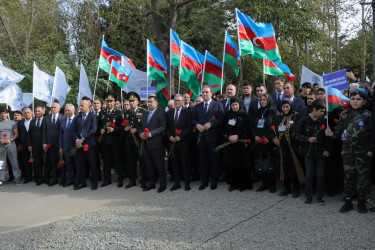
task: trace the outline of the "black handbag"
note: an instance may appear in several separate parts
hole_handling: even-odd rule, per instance
[[[274,169],[270,156],[269,156],[265,158],[261,158],[255,161],[255,173],[260,176],[268,174],[272,174]]]

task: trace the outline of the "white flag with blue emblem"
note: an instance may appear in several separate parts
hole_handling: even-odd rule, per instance
[[[0,61],[0,91],[4,90],[6,87],[12,85],[10,84],[15,84],[23,80],[24,76],[19,74],[16,72],[8,68],[3,65],[1,59]]]
[[[313,86],[314,83],[318,83],[320,86],[324,86],[323,83],[323,77],[315,73],[306,67],[304,66],[302,66],[302,70],[301,79],[300,85],[301,85],[306,82],[310,82]]]
[[[22,104],[23,108],[26,107],[28,107],[32,104],[33,100],[33,93],[23,93],[23,102]]]
[[[40,71],[34,61],[33,80],[33,97],[43,101],[47,102],[47,106],[51,107],[51,99],[54,81],[54,77],[42,71]]]
[[[92,99],[92,95],[90,86],[86,71],[82,63],[81,64],[80,75],[79,88],[79,92],[77,98],[77,103],[79,106],[83,96],[84,98],[85,96],[91,99]]]
[[[21,90],[18,86],[17,84],[13,84],[1,91],[0,99],[0,103],[5,103],[10,107],[12,111],[21,110],[23,106],[22,107],[23,99],[23,94]]]
[[[52,93],[52,97],[56,98],[58,100],[61,107],[64,105],[66,98],[67,95],[71,89],[71,87],[67,84],[65,75],[63,71],[58,67],[56,65],[56,68],[54,80]]]

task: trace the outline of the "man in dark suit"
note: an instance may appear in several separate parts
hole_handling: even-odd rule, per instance
[[[199,163],[201,183],[199,190],[205,189],[208,185],[209,176],[208,171],[210,168],[211,172],[211,190],[216,190],[219,172],[218,152],[217,154],[212,150],[217,147],[220,142],[221,131],[221,123],[224,113],[222,105],[218,102],[212,100],[212,89],[206,85],[202,89],[203,102],[196,105],[192,113],[192,118],[193,126],[201,133],[201,137],[198,143],[199,159]]]
[[[43,175],[44,169],[44,155],[42,139],[43,137],[43,127],[44,125],[43,108],[39,106],[35,110],[35,118],[30,123],[28,138],[28,149],[32,152],[34,160],[33,166],[34,168],[34,178],[37,186],[41,185],[44,182],[49,185],[49,179],[45,179]]]
[[[249,118],[251,120],[252,120],[254,116],[257,112],[260,107],[260,104],[259,99],[254,99],[250,104],[248,112]],[[263,94],[267,93],[267,90],[265,85],[261,84],[256,87],[256,94],[258,98]]]
[[[59,171],[58,167],[59,157],[60,157],[59,152],[59,139],[60,125],[60,121],[62,117],[59,113],[60,109],[60,105],[56,102],[51,105],[51,114],[47,115],[44,119],[43,134],[42,142],[44,151],[47,155],[46,160],[50,164],[46,164],[45,169],[45,178],[46,182],[49,182],[49,186],[53,186],[58,183]],[[60,180],[60,185],[64,185],[63,184]]]
[[[275,92],[271,94],[272,100],[273,98],[273,103],[276,108],[281,107],[281,101],[285,98],[283,90],[283,86],[285,83],[286,82],[284,77],[280,76],[278,76],[275,81],[274,84],[276,90]],[[281,110],[282,109],[278,110],[281,111]]]
[[[28,162],[30,158],[30,152],[28,149],[28,140],[30,125],[32,121],[32,112],[30,108],[24,108],[22,112],[23,114],[24,119],[23,119],[17,123],[19,135],[18,139],[17,137],[19,143],[18,148],[18,153],[20,154],[21,168],[22,173],[24,180],[24,184],[31,182],[33,178],[32,173],[32,164]]]
[[[183,96],[177,93],[174,98],[175,110],[168,110],[166,119],[167,125],[166,133],[168,140],[173,144],[174,142],[174,149],[171,156],[173,167],[173,178],[175,182],[173,186],[170,190],[173,191],[181,188],[179,181],[180,181],[180,174],[182,169],[184,178],[185,186],[185,190],[188,191],[190,190],[190,171],[188,162],[189,148],[189,140],[191,129],[192,131],[191,112],[188,110],[182,108]]]
[[[231,110],[230,103],[230,99],[231,97],[236,96],[236,87],[232,84],[228,84],[226,88],[226,99],[222,100],[221,103],[223,105],[224,113],[225,113]],[[240,102],[241,107],[244,107],[244,105],[242,100],[240,100],[241,104]]]
[[[284,94],[285,98],[288,98],[292,104],[292,110],[299,113],[305,106],[305,102],[300,98],[294,96],[294,94],[295,90],[293,85],[291,83],[287,82],[288,83],[285,83],[283,87],[284,91]]]
[[[75,165],[74,156],[70,156],[70,151],[75,145],[75,139],[72,132],[72,123],[74,119],[75,107],[71,104],[65,104],[65,117],[62,118],[60,122],[59,145],[60,149],[59,150],[60,155],[64,155],[64,157],[66,164],[62,169],[63,175],[62,174],[63,180],[63,187],[67,187],[74,184],[75,175],[74,175],[76,167]],[[64,178],[67,177],[67,181],[66,178]]]
[[[86,183],[86,161],[88,164],[90,169],[91,175],[91,190],[97,190],[97,180],[96,151],[96,145],[95,136],[97,129],[97,118],[93,112],[90,112],[90,101],[86,100],[82,100],[80,104],[80,109],[81,113],[73,119],[71,131],[72,131],[72,135],[75,140],[75,146],[78,148],[74,156],[76,162],[77,172],[75,182],[74,190],[78,190],[87,186]]]
[[[155,171],[157,171],[159,180],[159,186],[158,193],[165,191],[166,187],[166,176],[164,162],[164,155],[165,153],[163,143],[163,138],[166,127],[165,113],[162,109],[157,107],[158,105],[158,100],[156,96],[148,96],[148,111],[142,116],[140,129],[139,127],[138,132],[140,137],[144,142],[144,158],[146,162],[147,173],[148,177],[148,183],[146,187],[142,191],[148,191],[155,188],[156,176]],[[148,137],[145,131],[146,127],[149,132]]]

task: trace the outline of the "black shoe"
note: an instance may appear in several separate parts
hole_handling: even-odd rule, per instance
[[[305,202],[303,203],[307,204],[311,204],[312,202],[312,198],[306,198]]]
[[[112,184],[112,182],[108,181],[110,182],[106,181],[108,182],[103,182],[100,186],[100,187],[104,187]]]
[[[229,192],[231,192],[235,190],[231,185],[228,189]]]
[[[318,197],[317,199],[317,203],[320,205],[324,205],[325,204],[325,200],[321,197]]]
[[[217,188],[217,184],[211,184],[210,190],[211,189],[212,190],[216,190]]]
[[[79,184],[75,186],[74,185],[74,190],[79,190],[88,186],[85,184]]]
[[[24,180],[23,184],[26,184],[32,181],[33,180]]]
[[[368,209],[370,210],[368,211],[375,212],[375,207],[373,207]]]
[[[63,186],[65,183],[64,179],[63,181],[62,179],[59,183],[60,186]]]
[[[91,186],[91,190],[97,190],[98,187],[97,184],[92,184]]]
[[[256,191],[258,192],[263,191],[269,188],[267,186],[262,184]]]
[[[125,187],[125,189],[132,188],[130,187],[136,186],[136,183],[134,182],[129,182]]]
[[[286,196],[292,192],[288,190],[284,190],[278,194],[280,195],[278,196]]]
[[[36,181],[36,186],[39,186],[43,184],[43,182],[41,181],[37,182]]]
[[[353,208],[353,204],[351,200],[352,199],[345,199],[345,203],[340,210],[341,213],[345,213],[350,211],[353,210],[354,206]]]
[[[300,196],[300,192],[298,191],[293,191],[292,194],[292,198],[298,198]]]
[[[75,183],[73,182],[68,182],[64,184],[63,187],[67,187],[72,185]]]
[[[174,184],[170,189],[170,191],[174,191],[180,189],[181,187],[181,185],[179,184]]]
[[[121,181],[122,182],[118,182],[117,186],[118,188],[122,188],[123,186],[123,182]]]
[[[141,188],[143,189],[147,187],[146,183],[141,183]]]
[[[11,184],[14,180],[14,178],[9,178],[6,182],[7,184]]]
[[[270,187],[269,192],[271,193],[275,193],[276,191],[276,187]]]
[[[189,185],[185,185],[185,191],[190,191],[191,189]]]
[[[155,185],[151,185],[153,186],[146,186],[145,189],[144,187],[142,191],[148,191],[156,188]]]
[[[208,184],[201,184],[199,188],[200,191],[203,190],[208,187]]]
[[[166,190],[166,187],[164,186],[160,186],[157,191],[159,193],[160,193]]]
[[[48,186],[50,187],[55,185],[59,183],[56,181],[52,181],[54,182],[50,182]]]
[[[367,207],[366,206],[366,200],[362,199],[358,199],[358,212],[361,213],[367,213],[368,211]]]
[[[239,188],[239,192],[242,192],[246,190],[245,188]],[[228,190],[229,192],[229,189]]]

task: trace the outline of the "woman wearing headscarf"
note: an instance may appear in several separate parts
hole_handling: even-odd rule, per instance
[[[273,141],[277,147],[275,151],[276,159],[278,159],[277,164],[277,169],[280,171],[275,171],[275,174],[279,174],[280,179],[284,185],[284,190],[278,195],[285,196],[291,193],[293,198],[297,198],[300,194],[299,189],[299,182],[297,173],[296,169],[298,169],[298,173],[300,174],[300,178],[304,177],[302,168],[297,158],[293,148],[295,147],[297,142],[292,138],[292,132],[293,128],[296,123],[297,119],[297,113],[291,110],[291,103],[289,99],[284,99],[281,103],[281,114],[275,118],[273,125],[274,125],[274,136]]]
[[[256,191],[263,191],[267,189],[272,193],[276,193],[276,182],[273,170],[275,165],[274,153],[272,149],[275,145],[273,144],[272,140],[274,136],[274,132],[270,129],[272,125],[275,118],[278,114],[277,110],[273,107],[272,102],[272,98],[269,94],[265,93],[259,97],[260,107],[255,115],[252,119],[251,126],[252,132],[252,136],[255,142],[258,143],[255,148],[255,153],[256,157],[255,168],[256,172],[262,172],[260,177],[262,180],[262,185]],[[263,169],[262,171],[258,171],[258,169]],[[267,165],[267,170],[264,169]]]
[[[243,191],[247,189],[252,189],[251,174],[248,164],[244,164],[246,161],[245,147],[249,147],[247,143],[240,142],[239,140],[247,140],[249,133],[249,121],[248,117],[247,112],[243,110],[240,103],[240,99],[237,97],[231,97],[230,102],[231,110],[224,115],[223,123],[224,129],[224,137],[232,143],[226,147],[225,156],[225,163],[227,167],[228,171],[227,181],[230,186],[228,189],[230,192],[236,189]]]

